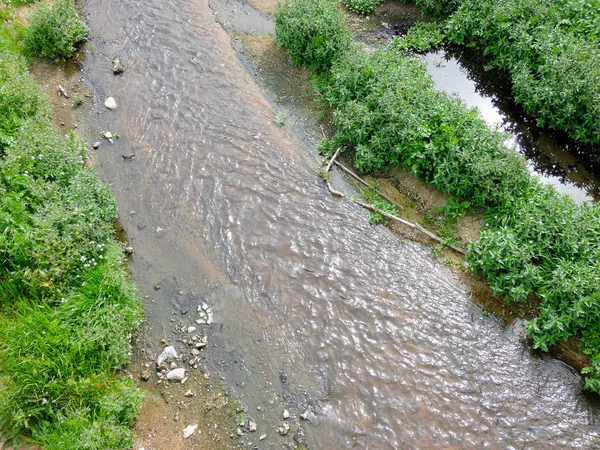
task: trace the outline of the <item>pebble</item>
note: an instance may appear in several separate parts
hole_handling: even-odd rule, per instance
[[[113,136],[111,132],[107,131],[105,133],[104,131],[103,137],[107,139],[112,139]]]
[[[308,420],[309,411],[307,409],[306,411],[300,414],[300,418],[304,420]]]
[[[93,149],[98,149],[100,145],[100,142],[96,142],[92,145]]]
[[[184,395],[186,397],[193,397],[195,395],[193,391],[192,390],[188,390]]]
[[[190,333],[194,333],[192,332],[196,331],[196,327],[192,326],[190,326],[189,328],[188,326],[187,332]]]
[[[119,56],[116,56],[113,60],[113,73],[116,75],[120,74],[124,72],[124,69],[123,65]]]
[[[207,346],[207,343],[205,342],[199,342],[195,344],[195,346],[198,350],[199,349],[203,348]]]
[[[158,290],[162,287],[159,285],[155,285],[154,288],[156,290]]]
[[[248,427],[250,432],[255,432],[257,428],[257,424],[253,421],[250,421]]]
[[[193,356],[197,356],[200,355],[200,351],[197,349],[193,349],[192,348],[191,353]]]
[[[148,370],[141,372],[140,379],[143,381],[148,381],[150,378],[150,371]]]
[[[280,427],[279,427],[278,431],[281,436],[285,436],[289,433],[290,429],[290,425],[287,423],[282,423],[284,424]]]
[[[108,109],[113,110],[117,107],[115,99],[112,97],[108,97],[105,101],[105,105]]]
[[[289,411],[287,410],[288,409],[284,410],[283,414],[283,418],[284,420],[289,419],[290,415]]]
[[[186,439],[192,436],[195,432],[198,427],[198,424],[194,424],[192,425],[188,425],[183,431],[183,438]]]
[[[243,431],[238,427],[236,430],[236,434],[239,436],[242,436],[243,435]]]
[[[172,369],[176,369],[177,368],[177,364],[174,362],[173,361],[170,365],[171,370]]]
[[[262,434],[259,438],[260,441],[264,440],[267,436],[266,434]]]

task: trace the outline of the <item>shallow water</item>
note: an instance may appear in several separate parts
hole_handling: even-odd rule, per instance
[[[205,300],[215,309],[215,325],[205,327],[209,337],[208,362],[250,412],[263,408],[256,419],[271,430],[259,448],[284,448],[292,439],[275,435],[284,405],[295,417],[308,408],[313,414],[310,423],[293,420],[301,425],[311,448],[595,448],[598,444],[598,406],[581,394],[582,379],[562,362],[530,353],[521,341],[519,325],[507,326],[483,313],[472,301],[466,287],[434,259],[427,248],[400,239],[382,226],[370,226],[367,213],[344,200],[333,198],[314,171],[320,161],[308,146],[273,122],[274,114],[251,75],[247,73],[230,47],[229,37],[217,23],[205,0],[146,0],[142,1],[88,0],[85,4],[92,36],[84,69],[100,103],[90,121],[89,140],[93,142],[101,129],[122,135],[112,145],[104,141],[95,156],[100,175],[111,184],[120,207],[121,221],[136,252],[131,265],[134,279],[148,298],[147,313],[156,341],[170,333],[174,318],[193,324],[195,305]],[[121,77],[112,76],[110,59],[120,53],[127,70]],[[115,97],[118,108],[109,112],[101,104],[107,95]],[[132,160],[123,160],[122,154],[136,153]]]

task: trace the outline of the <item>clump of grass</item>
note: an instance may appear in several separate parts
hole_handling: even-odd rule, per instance
[[[83,96],[79,93],[75,93],[73,97],[73,101],[72,102],[74,107],[78,107],[84,104],[84,100]]]
[[[83,42],[87,35],[87,28],[84,22],[79,18],[71,0],[57,0],[52,6],[42,2],[37,5],[31,17],[29,26],[25,34],[24,39],[27,50],[32,54],[57,60],[71,57],[76,50],[76,46]]]

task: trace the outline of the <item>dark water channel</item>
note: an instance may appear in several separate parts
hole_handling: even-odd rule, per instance
[[[473,448],[599,448],[598,407],[581,393],[582,378],[560,361],[531,353],[521,339],[519,324],[508,326],[491,317],[484,317],[465,287],[421,245],[402,240],[382,226],[370,226],[367,213],[346,201],[331,197],[315,172],[319,160],[305,143],[273,123],[274,113],[252,76],[241,65],[205,0],[143,0],[139,1],[87,0],[85,6],[92,35],[84,71],[94,88],[98,104],[90,119],[89,142],[103,129],[122,135],[112,145],[104,140],[96,155],[100,175],[111,184],[121,210],[121,221],[136,252],[131,265],[133,277],[148,298],[146,308],[155,352],[162,337],[170,338],[174,319],[194,325],[196,305],[205,300],[213,307],[215,324],[204,327],[209,337],[206,361],[250,412],[263,409],[255,418],[270,434],[264,442],[249,433],[244,439],[260,448],[287,449],[300,425],[312,449]],[[292,412],[293,426],[288,438],[276,435],[284,406]],[[120,53],[127,70],[121,77],[111,75],[111,58]],[[117,100],[117,109],[109,112],[101,104],[109,94]],[[297,416],[306,409],[311,410],[310,422],[301,421]],[[126,160],[121,155],[132,153],[136,156]]]

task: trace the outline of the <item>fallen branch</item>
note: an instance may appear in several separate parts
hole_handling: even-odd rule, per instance
[[[399,209],[404,209],[404,207],[396,202],[392,199],[377,189],[374,189],[371,185],[352,171],[337,161],[333,162],[345,172],[354,178],[361,183],[373,190],[379,195],[387,201],[395,206]]]
[[[328,172],[330,171],[333,164],[334,164],[335,160],[339,154],[341,150],[342,149],[338,148],[332,158],[328,164],[326,168],[326,172]]]
[[[457,247],[447,244],[439,237],[418,224],[410,222],[382,210],[371,204],[365,203],[356,199],[350,199],[355,203],[365,208],[378,213],[388,218],[399,222],[407,226],[417,230],[434,240],[447,246],[457,252],[466,255],[466,251]],[[328,173],[334,163],[343,170],[368,187],[372,189],[372,187],[364,180],[341,164],[336,161],[336,159],[340,152],[340,148],[338,148],[326,167],[326,172]],[[328,180],[325,181],[331,194],[337,197],[346,197],[343,193],[335,190],[332,188]],[[377,190],[374,189],[376,192],[389,202],[402,209],[402,206],[393,201]]]
[[[388,213],[378,208],[371,204],[365,203],[359,200],[353,199],[352,201],[361,206],[365,208],[376,212],[388,218],[399,222],[403,224],[419,231],[427,236],[432,239],[447,246],[455,251],[464,255],[468,254],[465,250],[445,243],[441,238],[427,230],[419,224],[410,222]]]
[[[345,195],[341,192],[334,190],[331,186],[328,180],[327,179],[326,183],[329,190],[331,194],[337,197],[345,197]]]

